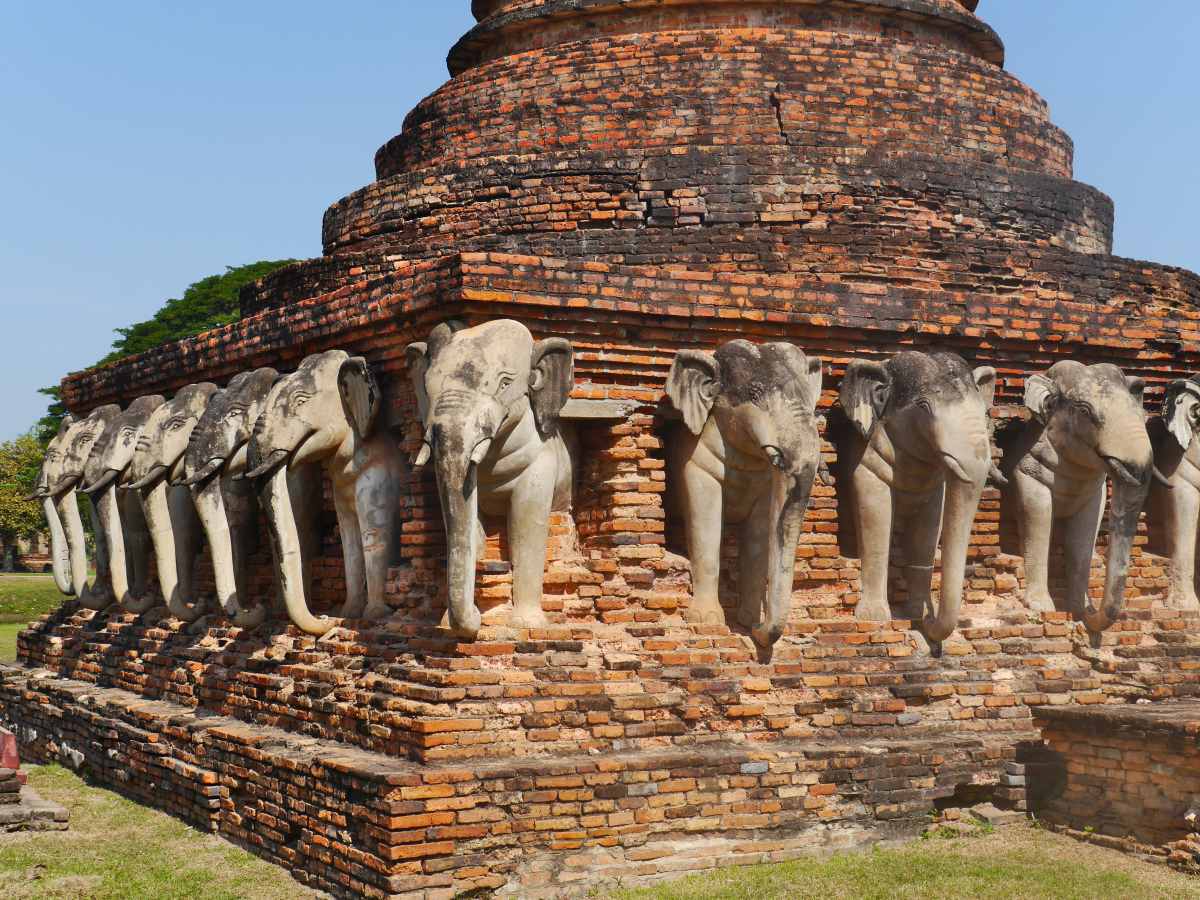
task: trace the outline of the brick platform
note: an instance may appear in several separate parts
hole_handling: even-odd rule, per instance
[[[1030,791],[1040,796],[1033,805],[1039,818],[1083,839],[1164,859],[1181,868],[1200,873],[1200,701],[1187,701],[1158,705],[1125,705],[1090,708],[1048,708],[1034,712],[1045,738],[1045,750],[1038,754],[1038,776],[1030,780]]]

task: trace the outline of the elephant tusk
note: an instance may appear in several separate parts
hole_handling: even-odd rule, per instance
[[[955,478],[964,483],[971,484],[972,480],[958,460],[949,454],[943,454],[943,460],[947,468]]]
[[[189,477],[185,479],[183,483],[188,486],[196,486],[206,481],[218,472],[225,463],[225,458],[218,457],[211,460],[200,469]]]
[[[420,468],[428,464],[432,456],[432,448],[427,441],[423,443],[417,456],[414,461],[414,467]]]
[[[1003,487],[1009,485],[1009,480],[1003,473],[998,466],[993,464],[990,469],[989,474],[989,480],[996,485]]]
[[[44,499],[48,496],[48,493],[40,489],[39,489],[23,498],[27,502],[32,502]]]
[[[157,464],[143,478],[128,486],[128,490],[143,490],[150,487],[166,473],[167,469],[165,465]]]
[[[109,469],[95,482],[91,485],[82,488],[83,492],[91,496],[95,495],[102,492],[114,483],[121,475],[120,470]]]
[[[1158,484],[1168,490],[1174,490],[1174,486],[1160,470],[1156,466],[1152,466],[1152,477]]]
[[[762,449],[773,467],[784,471],[786,461],[783,453],[778,447],[771,445],[763,445]]]
[[[493,443],[493,439],[489,438],[485,438],[476,445],[470,456],[471,463],[477,466],[481,464],[486,457]]]
[[[1104,461],[1114,477],[1132,486],[1136,486],[1142,483],[1136,478],[1126,465],[1114,457],[1104,457]]]
[[[289,452],[283,449],[273,451],[263,463],[243,476],[245,479],[254,480],[263,477],[272,473],[287,459]]]

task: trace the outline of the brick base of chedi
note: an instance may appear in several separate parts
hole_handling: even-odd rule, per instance
[[[1170,382],[1200,369],[1200,279],[1188,272],[1111,256],[1112,203],[1072,178],[1072,147],[1037,96],[1003,71],[1000,39],[959,0],[866,0],[852,4],[476,0],[477,27],[450,52],[451,81],[420,105],[376,158],[378,179],[326,212],[323,258],[291,266],[246,292],[241,322],[67,379],[63,399],[78,414],[269,365],[285,373],[309,355],[339,348],[368,360],[386,400],[381,418],[410,460],[424,440],[404,349],[447,321],[520,320],[538,341],[563,337],[574,347],[574,400],[604,415],[565,414],[579,444],[572,506],[553,515],[541,604],[548,626],[513,628],[511,548],[505,521],[487,519],[474,596],[484,617],[477,641],[459,641],[441,624],[446,605],[445,530],[433,471],[407,471],[398,494],[403,560],[387,574],[387,621],[347,621],[321,638],[299,633],[278,610],[261,625],[240,629],[215,611],[189,625],[159,607],[142,614],[69,602],[19,637],[20,666],[0,672],[0,708],[33,759],[66,759],[133,796],[239,841],[323,890],[371,896],[493,888],[528,896],[619,878],[646,877],[917,835],[938,807],[1023,803],[1021,784],[1041,739],[1033,710],[1191,697],[1200,689],[1200,612],[1173,608],[1161,542],[1143,529],[1133,550],[1122,619],[1096,637],[1066,612],[1031,612],[1009,504],[989,487],[973,524],[959,628],[933,652],[914,631],[898,547],[888,592],[893,622],[856,620],[861,581],[835,397],[849,362],[941,348],[995,371],[998,427],[1019,419],[1026,377],[1066,359],[1111,364],[1144,379],[1150,408]],[[719,591],[728,624],[691,623],[692,575],[667,453],[683,427],[663,397],[676,350],[711,350],[735,338],[789,342],[826,361],[821,438],[832,477],[814,488],[797,553],[790,620],[770,654],[736,623],[738,542],[726,533]],[[346,595],[344,553],[327,496],[311,607],[330,614]],[[274,596],[270,554],[265,546],[249,562],[252,600]],[[1062,596],[1062,559],[1051,557],[1050,593]],[[202,594],[212,586],[205,554],[195,576]],[[1091,593],[1105,583],[1097,557]]]

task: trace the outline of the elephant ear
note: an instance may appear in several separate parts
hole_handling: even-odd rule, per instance
[[[824,377],[824,361],[820,358],[807,358],[807,365],[808,370],[807,375],[811,393],[812,408],[814,412],[819,404],[822,396]]]
[[[382,397],[376,381],[365,359],[361,357],[354,357],[347,360],[341,365],[338,376],[339,389],[347,415],[358,436],[363,439],[369,438],[373,432],[382,404]]]
[[[842,382],[839,398],[841,406],[864,439],[869,439],[875,427],[883,417],[891,397],[892,385],[891,376],[885,365],[866,361],[854,361],[849,364]]]
[[[534,346],[531,359],[530,390],[531,405],[538,428],[543,436],[550,434],[557,425],[560,414],[574,385],[574,350],[569,341],[561,338],[553,338],[537,342]]]
[[[715,356],[706,352],[690,350],[680,350],[676,355],[666,386],[666,392],[673,404],[682,414],[686,425],[696,436],[702,432],[711,413],[712,407],[722,390],[720,365]]]
[[[973,379],[985,403],[986,407],[990,409],[994,404],[997,385],[997,373],[994,368],[985,366],[975,369],[973,373]]]
[[[430,364],[428,344],[424,342],[417,342],[409,345],[406,349],[406,357],[409,375],[417,400],[419,414],[423,425],[428,419],[429,398],[425,380]]]
[[[1162,404],[1161,415],[1169,431],[1182,448],[1187,450],[1191,445],[1200,416],[1200,384],[1190,379],[1174,381],[1168,388]]]
[[[1040,373],[1029,376],[1026,381],[1024,401],[1024,405],[1042,422],[1046,421],[1051,401],[1058,393],[1057,384],[1049,377]]]

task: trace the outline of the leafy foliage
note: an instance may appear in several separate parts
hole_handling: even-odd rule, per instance
[[[226,273],[209,276],[189,286],[180,297],[167,300],[151,319],[114,330],[119,337],[113,344],[113,350],[97,364],[102,365],[167,343],[185,338],[238,320],[240,316],[239,294],[242,288],[295,261],[294,260],[261,261],[238,267],[227,267]],[[40,390],[52,400],[46,413],[35,426],[34,435],[43,447],[57,432],[66,410],[62,404],[59,386],[52,386]]]
[[[0,444],[0,539],[7,543],[21,537],[27,537],[36,534],[43,526],[41,505],[36,501],[30,501],[25,499],[32,491],[36,483],[42,459],[43,447],[35,435],[31,433]]]

